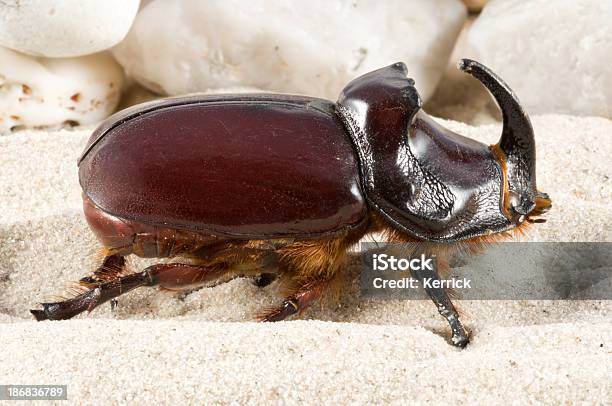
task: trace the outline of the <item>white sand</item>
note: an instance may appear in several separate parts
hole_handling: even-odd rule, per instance
[[[152,289],[139,289],[119,298],[119,307],[112,312],[107,304],[90,314],[71,321],[35,323],[27,310],[69,281],[91,272],[97,245],[81,214],[76,162],[90,131],[23,132],[0,137],[0,383],[68,384],[69,399],[76,403],[149,402],[154,399],[172,403],[272,401],[278,403],[299,401],[314,404],[325,402],[493,401],[568,403],[580,401],[603,404],[612,398],[612,303],[608,301],[462,301],[463,320],[474,336],[468,348],[459,351],[447,344],[448,327],[429,301],[378,301],[358,299],[357,259],[352,262],[350,279],[339,308],[314,307],[304,316],[306,320],[269,324],[248,322],[260,308],[279,302],[274,285],[260,290],[244,279],[194,293],[182,301]],[[538,186],[553,197],[554,208],[530,239],[550,241],[612,241],[611,226],[612,120],[543,115],[533,119],[538,141]],[[448,121],[450,127],[463,134],[491,143],[499,137],[500,125],[474,127]],[[144,266],[145,261],[137,260],[134,267]]]

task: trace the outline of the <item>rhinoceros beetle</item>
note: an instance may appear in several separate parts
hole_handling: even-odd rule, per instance
[[[530,121],[510,88],[488,68],[472,60],[462,60],[459,67],[483,83],[495,98],[503,113],[503,132],[497,145],[488,146],[447,130],[421,110],[421,100],[402,62],[360,76],[345,87],[336,103],[313,97],[271,94],[219,95],[176,97],[138,105],[111,116],[94,131],[78,163],[87,223],[107,250],[105,258],[92,275],[79,280],[80,291],[73,297],[42,305],[44,309],[31,311],[38,320],[70,318],[137,287],[157,285],[170,290],[183,290],[241,276],[251,276],[262,286],[278,277],[292,289],[281,305],[262,314],[263,321],[278,321],[302,311],[339,283],[347,250],[366,234],[385,230],[393,241],[435,242],[450,246],[469,241],[480,241],[539,220],[534,217],[547,211],[552,203],[547,195],[536,190],[534,133]],[[453,345],[466,346],[469,337],[444,289],[431,289],[427,292],[451,325]],[[183,262],[155,264],[138,273],[127,273],[125,257],[131,254],[152,258],[188,258]]]

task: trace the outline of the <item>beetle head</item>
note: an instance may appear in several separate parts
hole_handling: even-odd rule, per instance
[[[503,80],[485,66],[473,60],[464,59],[459,63],[459,68],[479,80],[489,91],[495,99],[501,110],[503,119],[503,128],[501,137],[498,143],[491,148],[500,163],[504,178],[504,190],[502,206],[504,213],[515,225],[519,225],[526,220],[536,221],[533,217],[544,213],[550,209],[551,201],[547,194],[537,190],[536,183],[536,147],[533,128],[528,116],[524,111],[514,93]]]

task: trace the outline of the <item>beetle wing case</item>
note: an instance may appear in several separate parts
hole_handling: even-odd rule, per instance
[[[425,240],[454,241],[508,229],[511,224],[501,211],[503,175],[499,164],[488,146],[454,133],[438,124],[421,110],[421,101],[412,79],[406,76],[406,66],[401,62],[356,78],[346,86],[339,98],[336,109],[350,132],[359,154],[362,186],[369,203],[395,227],[411,235]]]
[[[358,164],[352,142],[334,111],[333,103],[320,99],[282,95],[252,95],[197,96],[167,99],[130,108],[111,117],[94,132],[79,162],[79,179],[85,195],[104,211],[116,217],[153,224],[200,231],[211,234],[241,238],[315,237],[334,233],[359,226],[366,218],[366,205],[360,190]]]

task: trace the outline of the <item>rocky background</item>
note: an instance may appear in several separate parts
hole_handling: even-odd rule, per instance
[[[495,104],[476,82],[454,69],[459,58],[468,56],[491,67],[514,89],[530,114],[557,113],[612,118],[612,75],[607,72],[612,56],[612,2],[603,0],[387,0],[383,3],[359,0],[286,0],[278,3],[264,0],[156,1],[122,0],[87,1],[79,0],[4,0],[0,2],[0,134],[27,128],[54,128],[97,123],[120,108],[150,99],[196,92],[265,91],[306,94],[335,100],[342,87],[350,80],[366,72],[397,61],[405,61],[430,114],[478,125],[498,119]]]

